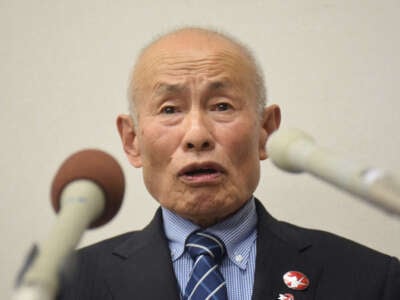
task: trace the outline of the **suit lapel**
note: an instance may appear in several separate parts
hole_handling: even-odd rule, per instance
[[[134,233],[133,236],[123,243],[115,248],[112,254],[113,258],[113,266],[106,275],[106,280],[114,299],[179,299],[179,291],[172,264],[168,245],[163,230],[161,211],[159,209],[152,221],[144,230]]]
[[[279,299],[280,294],[291,293],[296,300],[308,299],[307,300],[315,299],[315,293],[322,270],[322,266],[309,257],[307,251],[312,245],[307,242],[307,240],[297,234],[295,228],[287,224],[282,224],[269,215],[260,202],[257,201],[258,223],[257,255],[254,287],[252,300],[260,300]],[[307,276],[310,282],[309,287],[302,291],[292,290],[287,287],[283,280],[283,275],[289,271],[297,271],[301,272]]]
[[[310,300],[315,299],[315,292],[322,273],[322,266],[308,255],[308,249],[313,246],[304,237],[297,234],[297,229],[287,224],[281,223],[268,214],[260,202],[256,201],[258,220],[257,254],[254,287],[252,299],[257,300],[278,299],[280,294],[291,293],[296,300]],[[171,260],[169,248],[163,230],[161,213],[159,209],[152,221],[144,230],[133,233],[132,237],[116,247],[110,255],[113,259],[105,271],[106,283],[114,300],[131,299],[157,299],[174,300],[179,299],[180,295],[178,284],[175,277]],[[309,278],[310,284],[306,290],[302,291],[291,290],[284,284],[283,275],[289,271],[299,271],[303,273]]]

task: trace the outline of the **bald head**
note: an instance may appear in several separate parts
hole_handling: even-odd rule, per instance
[[[255,59],[248,48],[228,35],[207,29],[197,28],[184,28],[166,34],[155,40],[142,50],[134,67],[128,89],[128,99],[131,114],[136,124],[137,114],[136,107],[137,101],[142,101],[144,92],[149,83],[148,79],[156,75],[159,70],[159,66],[163,64],[175,63],[175,61],[168,61],[171,56],[178,57],[191,56],[195,57],[208,56],[215,56],[216,61],[218,61],[218,53],[229,53],[232,61],[227,64],[240,64],[243,70],[247,71],[250,90],[248,94],[250,98],[254,98],[254,104],[257,110],[261,113],[266,104],[266,91],[262,72]]]
[[[140,56],[133,72],[131,86],[133,119],[127,115],[120,115],[117,120],[117,124],[127,156],[134,167],[142,168],[144,181],[149,192],[162,206],[202,227],[207,227],[231,215],[246,203],[251,197],[258,184],[260,173],[260,161],[267,158],[265,146],[268,137],[280,124],[280,111],[278,106],[265,107],[265,96],[261,75],[249,51],[238,43],[224,35],[204,29],[186,28],[164,35],[144,49]]]

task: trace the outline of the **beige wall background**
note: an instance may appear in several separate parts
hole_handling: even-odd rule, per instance
[[[140,170],[133,169],[124,157],[115,126],[115,119],[118,113],[127,111],[125,91],[129,71],[140,48],[157,34],[181,25],[205,25],[219,28],[231,33],[252,47],[265,70],[270,102],[280,104],[283,111],[283,127],[300,127],[315,137],[319,144],[351,159],[398,172],[400,168],[399,152],[400,102],[400,25],[398,0],[307,0],[237,1],[233,0],[105,1],[58,1],[0,0],[0,126],[1,146],[0,169],[0,236],[0,298],[8,299],[15,276],[31,243],[45,239],[56,219],[49,204],[49,191],[52,178],[62,161],[73,152],[88,147],[100,148],[114,155],[122,165],[127,178],[127,191],[122,209],[114,220],[102,228],[87,232],[80,245],[85,245],[127,231],[144,227],[153,214],[158,204],[148,195],[142,182]],[[336,189],[306,175],[289,175],[278,170],[268,161],[262,163],[262,178],[256,194],[275,217],[303,226],[327,230],[400,258],[400,220],[387,215]]]

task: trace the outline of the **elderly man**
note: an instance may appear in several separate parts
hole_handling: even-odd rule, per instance
[[[280,125],[280,109],[277,105],[266,106],[265,91],[261,72],[249,50],[233,39],[212,31],[196,28],[184,28],[163,36],[144,49],[135,65],[129,90],[131,115],[119,115],[117,123],[126,156],[134,167],[142,168],[144,181],[149,193],[162,205],[151,222],[144,230],[125,234],[78,251],[78,271],[64,280],[59,299],[242,299],[400,299],[400,266],[398,260],[327,233],[308,230],[275,220],[252,195],[258,185],[260,173],[260,161],[268,157],[265,147],[268,137]]]

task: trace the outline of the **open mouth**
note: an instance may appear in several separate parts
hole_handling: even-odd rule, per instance
[[[205,164],[193,164],[183,168],[179,173],[179,177],[188,182],[201,183],[207,183],[212,182],[218,179],[224,172],[223,168],[219,165],[214,163],[209,163]]]
[[[196,169],[188,171],[183,173],[183,175],[188,176],[194,176],[209,175],[218,173],[219,172],[215,169],[211,168],[199,168],[201,169]]]

